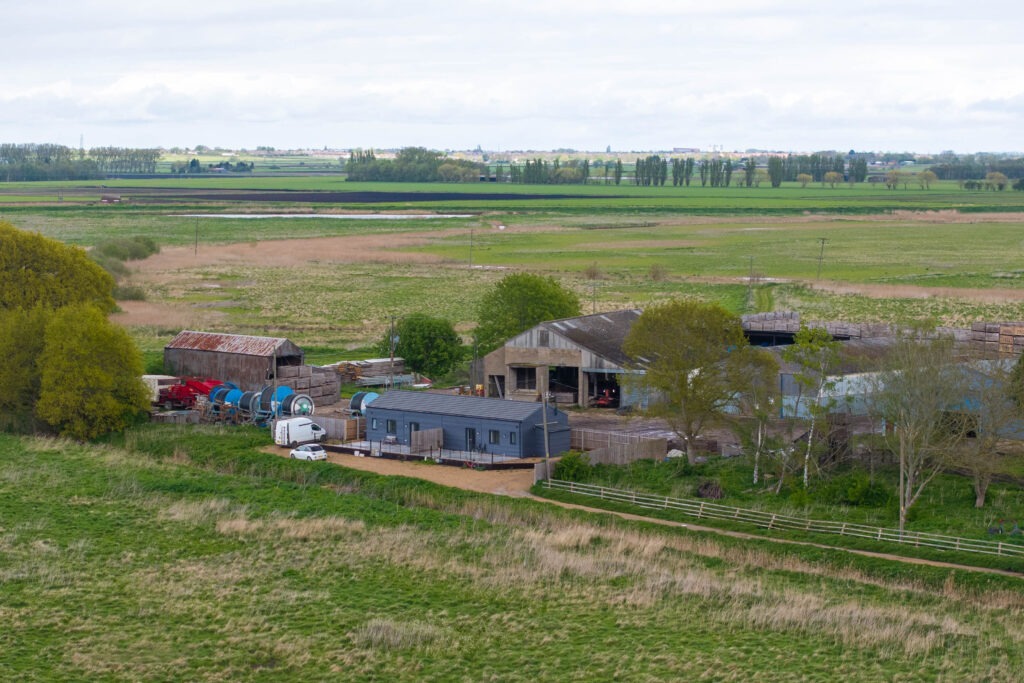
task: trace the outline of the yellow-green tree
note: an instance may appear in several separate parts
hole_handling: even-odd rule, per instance
[[[37,367],[37,360],[42,350],[46,325],[50,311],[39,307],[28,309],[0,310],[0,388],[0,420],[6,428],[17,428],[22,425],[32,427],[34,408],[39,395],[39,373]]]
[[[85,251],[33,233],[19,230],[9,223],[0,221],[0,309],[29,308],[36,306],[53,309],[68,305],[89,302],[107,312],[112,311],[115,305],[112,293],[114,285],[113,278],[87,256]]]
[[[737,374],[731,369],[743,356],[735,351],[747,345],[739,318],[717,305],[690,300],[677,300],[647,308],[637,320],[624,341],[623,349],[644,372],[638,381],[654,392],[650,412],[665,418],[669,425],[684,440],[688,459],[692,461],[696,455],[695,442],[705,428],[724,419],[726,409],[735,399],[739,390],[734,380]]]
[[[143,368],[141,358],[131,339],[123,329],[109,322],[101,310],[89,303],[59,308],[46,325],[44,344],[38,360],[40,371],[39,399],[35,407],[39,418],[62,435],[81,440],[91,439],[109,432],[123,430],[148,409],[147,391],[141,380]]]

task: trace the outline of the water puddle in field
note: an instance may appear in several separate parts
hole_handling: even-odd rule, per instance
[[[334,219],[361,220],[418,220],[464,218],[473,218],[473,215],[459,214],[290,214],[286,213],[280,214],[228,214],[175,214],[174,217],[197,218],[232,219]]]

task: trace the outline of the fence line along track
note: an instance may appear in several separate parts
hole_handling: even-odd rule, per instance
[[[566,491],[574,494],[634,505],[645,509],[674,510],[697,518],[744,522],[768,529],[793,530],[861,538],[913,546],[972,553],[1024,558],[1024,544],[1010,542],[973,539],[920,532],[910,532],[846,522],[815,520],[722,505],[706,501],[674,498],[561,480],[550,479],[543,483],[546,488]]]

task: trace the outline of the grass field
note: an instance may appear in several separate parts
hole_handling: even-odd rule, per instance
[[[1024,192],[964,192],[947,183],[932,190],[880,190],[874,187],[646,188],[631,186],[524,186],[351,183],[330,176],[177,179],[110,181],[104,190],[88,184],[23,183],[0,186],[0,219],[84,247],[112,237],[151,236],[167,249],[199,246],[197,259],[157,273],[142,265],[132,282],[146,291],[151,303],[199,313],[196,323],[211,329],[288,336],[299,343],[342,351],[375,342],[389,317],[426,309],[449,318],[468,337],[476,317],[476,303],[486,288],[506,272],[525,269],[553,275],[578,292],[586,311],[645,305],[679,295],[718,301],[736,313],[796,309],[808,318],[865,321],[924,318],[959,327],[979,319],[1024,320],[1021,255],[1024,230]],[[109,206],[82,206],[69,200],[74,192],[142,192],[166,189],[413,192],[464,192],[466,197],[445,202],[358,205],[249,202],[198,202],[186,197]],[[228,260],[204,257],[213,246],[315,238],[358,239],[377,248],[369,255],[318,257],[319,248],[310,242],[307,262],[282,266],[237,255]],[[421,210],[449,213],[472,212],[472,217],[405,221],[272,218],[258,220],[195,218],[181,214],[239,211],[302,212]],[[133,324],[139,342],[154,354],[170,337],[182,316],[166,315],[163,324]],[[569,199],[472,200],[481,192],[584,195]],[[25,198],[29,192],[64,193],[68,201],[43,205],[6,201],[5,197]],[[830,285],[854,285],[853,290],[816,286],[821,256],[821,280]],[[751,272],[757,283],[747,289]]]
[[[259,432],[147,428],[129,433],[123,446],[77,446],[61,442],[0,437],[0,610],[6,627],[0,632],[0,677],[9,680],[503,680],[696,680],[741,681],[1013,680],[1024,665],[1021,580],[921,567],[594,518],[528,501],[465,493],[404,479],[386,479],[325,464],[294,462],[255,451],[267,438]]]

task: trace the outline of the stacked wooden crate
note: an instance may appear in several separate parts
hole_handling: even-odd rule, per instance
[[[278,368],[278,383],[292,388],[297,393],[310,395],[316,405],[332,405],[340,400],[341,379],[332,369],[306,365],[282,366]]]

